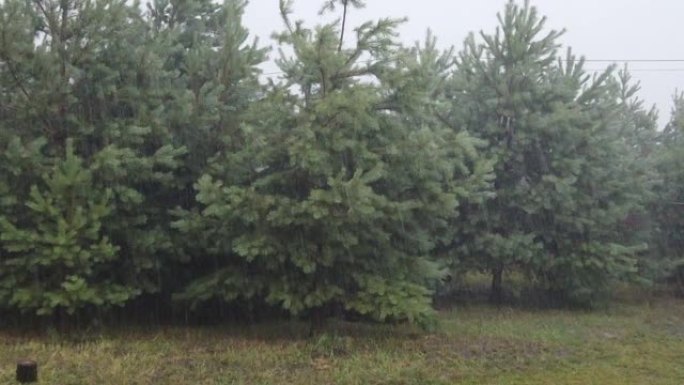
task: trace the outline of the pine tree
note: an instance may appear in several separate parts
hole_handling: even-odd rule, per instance
[[[677,93],[673,99],[674,104],[670,120],[661,134],[659,140],[659,154],[656,163],[661,180],[656,186],[655,190],[656,194],[655,215],[658,228],[656,250],[665,260],[668,267],[667,271],[675,280],[681,293],[684,292],[684,237],[684,172],[681,167],[684,162],[684,93]]]
[[[40,185],[32,184],[28,196],[23,203],[28,209],[20,222],[4,215],[0,217],[0,241],[3,245],[3,270],[0,282],[0,298],[5,303],[23,310],[33,310],[42,315],[52,314],[55,309],[62,309],[70,314],[87,305],[106,307],[110,305],[120,305],[136,294],[137,289],[118,282],[110,273],[110,269],[118,267],[111,262],[116,261],[118,249],[102,232],[102,223],[110,219],[112,190],[94,187],[92,171],[84,167],[82,160],[74,154],[71,141],[66,142],[66,157],[45,174]],[[21,149],[21,143],[14,142],[14,151]],[[19,153],[12,152],[7,160],[11,160]]]
[[[21,261],[25,271],[3,267],[0,272],[1,285],[16,293],[33,292],[35,281],[28,281],[26,277],[47,277],[44,296],[53,296],[69,288],[69,298],[13,301],[10,306],[47,314],[50,308],[58,312],[71,311],[93,304],[122,304],[139,293],[159,290],[159,273],[171,246],[166,209],[159,199],[175,189],[174,173],[184,149],[173,146],[170,134],[159,115],[164,96],[160,91],[161,70],[160,58],[155,56],[148,30],[137,4],[106,0],[40,0],[30,3],[10,0],[0,5],[0,76],[3,104],[0,126],[2,151],[7,152],[0,170],[0,181],[3,205],[3,225],[6,231],[0,245],[3,266]],[[21,243],[32,239],[69,246],[48,258],[47,243],[34,250]],[[30,263],[33,251],[45,256],[36,275],[37,265]],[[56,220],[59,226],[48,226]]]
[[[634,273],[636,248],[622,243],[616,228],[635,204],[629,190],[629,171],[620,163],[620,155],[625,147],[614,129],[618,109],[610,70],[592,77],[584,69],[584,61],[568,52],[566,58],[558,55],[560,31],[545,31],[545,20],[527,1],[522,7],[510,1],[499,18],[500,25],[493,35],[481,33],[481,42],[471,35],[459,57],[458,69],[453,81],[451,96],[454,107],[449,116],[461,127],[489,143],[486,154],[496,159],[494,189],[495,197],[483,204],[465,207],[465,213],[473,223],[469,236],[463,238],[459,250],[464,265],[492,272],[492,299],[500,302],[502,295],[502,274],[507,269],[520,269],[539,285],[572,302],[593,303],[614,280]]]
[[[250,40],[249,33],[242,23],[246,0],[226,0],[221,4],[210,1],[168,1],[160,0],[148,5],[148,21],[151,31],[152,50],[161,62],[160,94],[163,102],[159,104],[158,115],[162,125],[169,128],[173,143],[186,149],[182,165],[174,178],[180,189],[161,199],[165,207],[174,209],[173,216],[165,218],[170,222],[191,216],[197,205],[193,185],[207,169],[209,160],[220,151],[230,151],[241,146],[238,130],[249,104],[259,98],[262,88],[258,81],[259,71],[258,66],[265,58],[266,50],[259,47],[257,39]],[[167,298],[195,278],[213,271],[216,265],[212,260],[203,257],[204,247],[196,236],[174,231],[173,260],[167,261],[163,279]]]
[[[386,19],[363,24],[355,30],[357,39],[354,46],[340,45],[343,35],[339,22],[310,29],[290,19],[290,2],[281,1],[281,12],[287,30],[275,36],[279,42],[292,48],[293,56],[283,55],[278,63],[285,75],[282,84],[271,84],[263,99],[255,103],[240,130],[240,147],[222,153],[211,161],[209,171],[197,183],[201,214],[181,220],[177,225],[192,233],[206,245],[205,254],[217,261],[216,271],[189,286],[184,297],[199,301],[217,297],[225,301],[245,300],[272,304],[296,315],[309,314],[314,321],[335,307],[380,320],[410,320],[426,325],[431,319],[430,288],[442,274],[431,253],[438,244],[450,240],[448,225],[459,200],[471,194],[484,177],[472,171],[469,162],[475,155],[474,141],[465,134],[456,134],[439,123],[430,112],[434,107],[432,97],[449,61],[431,49],[411,50],[400,47],[394,38],[399,21]]]
[[[658,227],[653,214],[657,204],[657,198],[654,189],[660,178],[656,169],[658,154],[658,113],[654,105],[649,110],[644,106],[644,102],[638,96],[640,83],[634,83],[627,67],[619,71],[615,79],[616,92],[618,96],[618,116],[614,125],[617,135],[624,143],[620,160],[630,172],[624,177],[629,177],[631,186],[629,190],[634,199],[635,203],[620,227],[620,231],[624,242],[639,242],[649,246],[639,253],[639,263],[640,275],[646,284],[662,279],[663,272],[667,269],[661,254],[657,249],[657,239]]]

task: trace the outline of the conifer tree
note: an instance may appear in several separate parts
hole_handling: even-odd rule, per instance
[[[92,170],[83,167],[82,160],[74,155],[72,143],[67,140],[65,158],[59,161],[43,178],[44,189],[34,184],[23,203],[27,208],[21,224],[4,215],[0,219],[0,237],[4,250],[2,281],[0,281],[0,299],[12,306],[25,310],[34,310],[40,315],[52,314],[56,308],[72,313],[88,304],[96,306],[120,305],[136,294],[138,289],[116,279],[108,270],[116,266],[110,262],[117,259],[118,248],[103,234],[102,225],[111,215],[111,190],[94,188]],[[15,142],[8,160],[14,160],[17,151],[23,150],[20,143]]]
[[[619,160],[625,146],[613,128],[619,110],[611,80],[611,70],[591,77],[584,69],[584,61],[569,52],[565,57],[558,55],[560,31],[545,31],[545,19],[527,2],[522,6],[510,1],[499,18],[499,26],[494,34],[481,33],[481,43],[473,36],[468,38],[460,55],[451,93],[454,106],[450,115],[457,124],[488,143],[487,155],[496,158],[494,189],[495,197],[484,204],[466,207],[466,214],[474,224],[468,236],[463,238],[459,248],[464,264],[492,272],[492,299],[500,302],[502,295],[502,272],[507,269],[520,269],[539,285],[555,293],[558,298],[591,305],[608,288],[613,279],[620,279],[634,273],[636,248],[622,242],[616,229],[636,203],[630,193],[628,171]]]
[[[148,21],[151,30],[152,50],[161,62],[160,92],[163,98],[158,110],[160,122],[169,129],[173,142],[187,150],[175,179],[181,188],[161,200],[167,208],[173,209],[174,215],[165,219],[170,222],[188,216],[196,207],[194,184],[207,169],[209,160],[219,152],[242,148],[239,127],[250,104],[258,99],[262,89],[258,80],[259,70],[257,66],[265,59],[266,50],[259,47],[257,39],[251,39],[249,33],[242,23],[242,18],[247,2],[242,0],[227,0],[222,4],[211,1],[174,1],[158,0],[148,6]],[[174,231],[174,259],[167,262],[164,277],[166,296],[181,289],[187,282],[212,271],[216,265],[214,261],[203,257],[204,247],[194,234],[189,238]]]
[[[667,261],[667,271],[675,280],[680,291],[684,294],[684,171],[682,167],[684,163],[684,93],[677,93],[673,99],[674,103],[670,120],[661,134],[659,140],[659,155],[656,162],[658,171],[661,178],[655,189],[656,196],[655,213],[658,230],[655,249]]]
[[[618,97],[618,116],[614,124],[617,135],[624,143],[620,160],[630,172],[625,176],[630,178],[630,191],[636,203],[619,228],[624,241],[631,242],[639,242],[649,246],[639,253],[639,263],[640,275],[645,283],[651,283],[662,278],[667,264],[657,247],[657,239],[658,227],[653,214],[656,209],[658,199],[653,190],[660,179],[657,169],[658,149],[658,131],[657,127],[658,113],[654,105],[649,110],[644,106],[644,102],[638,96],[640,83],[634,83],[626,65],[615,77],[615,84]]]
[[[174,189],[174,174],[183,148],[173,146],[169,132],[158,116],[164,96],[160,91],[160,61],[151,48],[148,31],[137,4],[107,0],[39,0],[29,3],[11,0],[0,4],[0,80],[3,100],[0,121],[1,151],[5,154],[0,169],[3,235],[0,240],[0,286],[12,294],[3,305],[44,314],[70,312],[92,305],[122,304],[139,294],[159,290],[159,273],[171,246],[166,210],[159,199]]]
[[[282,84],[272,84],[261,101],[256,101],[240,131],[240,147],[223,152],[212,161],[208,171],[197,183],[197,198],[203,210],[176,223],[180,228],[192,233],[206,245],[205,254],[217,262],[216,271],[189,285],[184,297],[199,301],[208,299],[264,301],[296,315],[309,314],[314,320],[334,306],[379,320],[410,320],[427,325],[431,319],[430,289],[442,275],[431,254],[437,245],[450,239],[448,224],[460,199],[466,199],[482,182],[484,171],[474,172],[475,144],[468,135],[447,130],[432,114],[434,90],[450,61],[431,48],[423,50],[402,49],[396,41],[395,28],[400,21],[387,19],[365,23],[355,29],[356,43],[339,45],[343,32],[339,22],[308,29],[291,19],[290,2],[281,1],[281,11],[286,30],[275,37],[293,50],[291,56],[283,54],[278,63],[284,74]]]

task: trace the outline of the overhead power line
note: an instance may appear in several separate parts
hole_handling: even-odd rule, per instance
[[[641,68],[643,69],[635,68],[631,68],[630,67],[629,72],[684,72],[684,68]],[[585,70],[590,71],[602,71],[606,69],[604,68],[585,68]]]
[[[589,63],[614,63],[618,64],[625,63],[684,63],[684,59],[584,59],[584,62]],[[684,67],[680,68],[630,68],[629,72],[684,72]],[[285,74],[281,71],[274,71],[276,72],[263,73],[262,76],[280,75]],[[587,71],[601,71],[605,69],[600,68],[592,69],[594,68],[586,68]],[[360,61],[360,63],[368,63],[372,61]]]
[[[598,62],[621,63],[628,63],[641,62],[645,63],[666,62],[670,63],[673,62],[680,62],[684,63],[684,59],[585,59],[584,62]]]

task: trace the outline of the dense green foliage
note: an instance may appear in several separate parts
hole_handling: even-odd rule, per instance
[[[342,313],[383,321],[411,321],[427,326],[433,321],[432,298],[435,290],[473,270],[491,272],[493,300],[502,300],[506,272],[521,272],[534,287],[565,303],[592,305],[606,298],[615,282],[683,278],[684,184],[683,164],[684,98],[677,96],[671,121],[663,132],[656,130],[656,111],[644,109],[627,71],[589,74],[581,57],[559,54],[561,32],[549,31],[533,6],[508,3],[495,33],[468,37],[460,54],[439,51],[430,33],[422,45],[403,46],[396,32],[401,20],[384,19],[363,23],[350,33],[346,14],[365,4],[358,0],[324,1],[321,12],[340,14],[338,21],[309,28],[292,18],[290,1],[279,2],[284,29],[273,36],[279,49],[280,78],[266,81],[257,68],[268,56],[240,23],[246,2],[230,0],[221,5],[208,0],[159,0],[143,5],[116,0],[8,0],[0,3],[0,310],[59,317],[151,300],[169,307],[210,303],[249,309],[265,307],[314,319]]]
[[[660,136],[659,145],[659,151],[656,162],[656,166],[661,178],[655,188],[656,200],[654,208],[658,230],[654,244],[656,247],[655,252],[666,261],[667,273],[674,278],[681,292],[684,293],[684,166],[684,114],[684,93],[675,95],[671,119]]]
[[[500,18],[500,26],[493,35],[482,34],[482,43],[478,43],[473,35],[468,39],[458,61],[451,94],[455,123],[489,143],[484,153],[496,159],[495,197],[481,205],[467,209],[473,225],[459,246],[461,256],[477,268],[493,271],[493,296],[500,297],[502,270],[510,268],[520,269],[541,286],[558,296],[574,302],[591,303],[606,289],[613,279],[629,278],[637,269],[635,254],[640,246],[629,241],[620,225],[640,200],[632,187],[638,179],[624,161],[632,151],[621,139],[620,105],[611,80],[611,69],[592,77],[584,69],[584,61],[572,55],[561,56],[557,53],[559,32],[544,32],[544,21],[533,8],[509,3]]]
[[[240,129],[225,140],[240,140],[240,147],[220,152],[210,163],[209,170],[196,184],[201,212],[180,221],[177,225],[208,245],[204,258],[216,258],[218,265],[211,274],[192,284],[185,293],[192,298],[206,298],[217,295],[228,301],[239,297],[260,298],[296,314],[336,305],[381,320],[393,318],[423,321],[430,312],[429,290],[440,276],[439,265],[429,256],[432,250],[451,235],[447,225],[459,201],[467,198],[478,188],[478,178],[469,167],[477,161],[472,141],[467,135],[453,133],[431,115],[432,96],[438,83],[430,77],[442,75],[447,58],[432,54],[435,50],[402,50],[393,40],[392,30],[398,21],[388,20],[365,24],[358,31],[356,44],[351,48],[338,49],[339,30],[331,25],[312,31],[291,23],[286,3],[281,9],[287,30],[277,38],[292,48],[295,56],[280,58],[285,82],[268,88]],[[397,61],[405,62],[405,68],[392,65]]]
[[[72,311],[91,305],[123,304],[141,293],[160,290],[159,272],[162,268],[161,255],[172,251],[166,205],[160,198],[177,187],[174,171],[180,166],[178,158],[185,150],[173,145],[170,133],[160,119],[164,96],[158,58],[152,55],[146,25],[135,8],[121,2],[99,1],[34,2],[8,1],[0,9],[0,52],[2,115],[0,122],[2,161],[0,165],[1,222],[0,247],[0,284],[4,306],[50,314],[54,310]]]

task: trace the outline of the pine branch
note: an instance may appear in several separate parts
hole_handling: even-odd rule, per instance
[[[7,64],[7,67],[15,83],[22,93],[26,99],[30,108],[34,110],[40,115],[41,115],[41,119],[46,126],[46,129],[51,132],[54,130],[50,122],[38,108],[37,106],[32,103],[33,99],[31,95],[25,87],[24,88],[23,82],[19,77],[9,58],[4,58]]]

